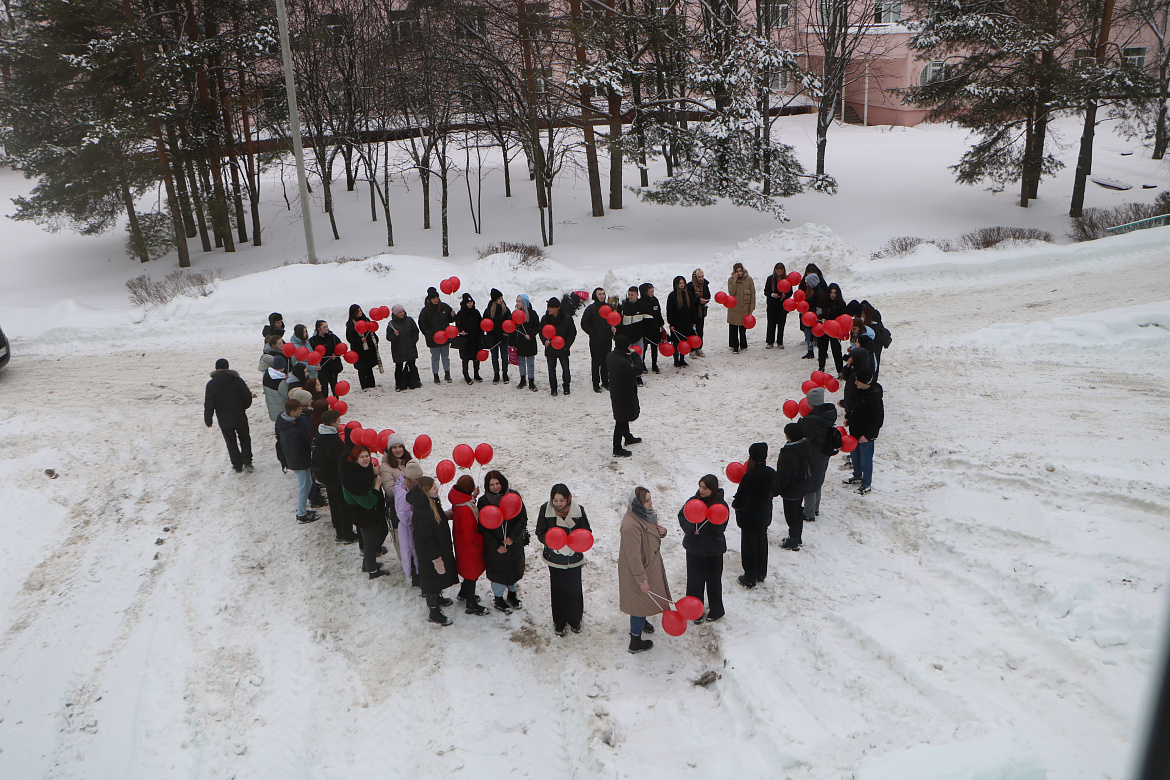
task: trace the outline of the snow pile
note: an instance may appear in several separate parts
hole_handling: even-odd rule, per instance
[[[1023,325],[1016,323],[998,324],[975,332],[958,340],[963,345],[1008,348],[1053,347],[1079,349],[1107,349],[1130,348],[1146,349],[1164,354],[1170,343],[1170,300],[1154,303],[1057,318],[1047,322],[1039,322]]]
[[[1040,759],[1008,730],[1001,730],[985,736],[948,744],[922,744],[863,762],[854,776],[856,780],[966,780],[1048,780],[1050,776]]]

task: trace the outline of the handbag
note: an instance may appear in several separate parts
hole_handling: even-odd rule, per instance
[[[508,346],[508,361],[511,366],[518,366],[519,362],[518,349],[514,346]]]

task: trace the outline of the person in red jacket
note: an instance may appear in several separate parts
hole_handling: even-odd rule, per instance
[[[483,550],[484,544],[483,537],[478,531],[478,510],[475,501],[480,492],[471,475],[462,475],[449,493],[448,499],[453,508],[453,528],[452,532],[457,572],[462,579],[457,598],[466,603],[466,614],[485,616],[490,611],[480,603],[480,598],[475,592],[476,581],[485,571]]]

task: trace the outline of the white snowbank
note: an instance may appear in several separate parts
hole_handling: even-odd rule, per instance
[[[1170,300],[1146,304],[1057,318],[1050,321],[1025,324],[1011,323],[998,324],[980,330],[958,339],[958,343],[971,346],[1023,348],[1039,346],[1048,347],[1053,346],[1089,349],[1102,348],[1135,347],[1163,350],[1170,346]]]

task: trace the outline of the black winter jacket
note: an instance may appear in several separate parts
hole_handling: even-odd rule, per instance
[[[848,415],[849,434],[859,439],[864,436],[869,440],[876,439],[884,422],[884,410],[883,387],[875,381],[869,388],[864,390],[858,389],[854,399],[853,406]]]
[[[570,502],[566,518],[562,519],[557,516],[555,508],[547,501],[540,509],[535,533],[540,542],[545,545],[543,551],[543,558],[548,565],[555,568],[577,568],[583,564],[584,554],[573,551],[566,546],[567,554],[563,554],[561,550],[554,550],[545,543],[546,532],[554,527],[561,527],[567,534],[579,529],[592,531],[584,508],[574,500]]]
[[[613,336],[609,323],[599,315],[599,311],[602,305],[607,305],[595,301],[587,307],[582,315],[581,324],[581,329],[588,335],[591,349],[600,350],[603,346],[607,353],[611,348]]]
[[[434,334],[444,329],[450,324],[454,322],[455,317],[451,307],[444,302],[440,302],[438,306],[434,309],[428,304],[421,310],[417,320],[417,325],[423,336],[428,348],[433,348],[441,346],[434,341]]]
[[[810,447],[807,438],[788,443],[782,447],[777,462],[777,490],[780,496],[786,499],[800,499],[809,492],[813,472]]]
[[[823,455],[824,442],[827,432],[834,426],[837,416],[836,407],[831,403],[824,403],[812,409],[810,414],[800,419],[798,423],[802,434],[809,444],[810,454],[814,461],[818,458],[827,457]]]
[[[515,518],[506,520],[497,529],[488,529],[481,524],[477,527],[484,540],[484,559],[486,574],[489,581],[505,585],[513,585],[523,577],[525,568],[524,536],[527,530],[528,519],[526,505]],[[480,510],[489,505],[498,506],[501,498],[509,492],[516,493],[505,485],[500,494],[486,494],[480,497],[477,505]],[[504,553],[498,552],[499,547],[504,546],[504,538],[512,538],[512,544],[508,545]]]
[[[627,337],[632,345],[636,343],[644,336],[644,327],[643,322],[645,315],[641,303],[641,298],[631,301],[627,297],[620,302],[618,311],[622,314],[622,320],[618,328],[618,335],[623,335]]]
[[[725,535],[726,524],[717,524],[707,521],[696,524],[686,519],[684,511],[681,507],[678,513],[679,523],[684,535],[683,545],[688,555],[707,556],[722,556],[726,551],[727,547]],[[723,488],[714,490],[708,498],[703,498],[697,493],[693,497],[702,501],[709,507],[718,504],[726,506]]]
[[[387,321],[386,333],[391,345],[392,360],[396,363],[409,362],[418,358],[417,344],[420,333],[418,326],[412,318],[404,314],[402,318],[392,317]]]
[[[503,322],[511,318],[511,311],[501,298],[498,305],[490,302],[484,311],[483,316],[492,320],[494,324],[493,329],[482,337],[482,347],[490,350],[502,342],[507,342],[509,336],[502,329]]]
[[[641,337],[651,344],[658,344],[661,339],[661,331],[665,323],[659,299],[655,296],[642,296],[639,300],[639,308],[643,315],[641,323],[642,327]]]
[[[635,353],[624,354],[615,349],[607,357],[607,368],[610,385],[609,390],[613,415],[616,422],[633,422],[641,415],[638,397],[637,378],[646,372],[645,366],[640,356]]]
[[[285,462],[289,470],[305,470],[311,468],[311,444],[310,421],[309,417],[303,414],[299,417],[294,419],[282,413],[276,421],[275,426],[276,432],[285,456]]]
[[[359,527],[369,527],[385,521],[384,495],[379,491],[375,491],[376,474],[371,467],[365,467],[343,456],[338,461],[337,468],[344,501],[347,507],[346,518]]]
[[[788,292],[779,293],[779,297],[773,298],[772,294],[778,292],[775,275],[774,273],[769,276],[765,285],[765,289],[764,293],[765,297],[767,314],[774,317],[787,315],[787,311],[783,309],[783,302],[792,296],[792,291],[790,287]]]
[[[423,594],[436,593],[458,582],[458,577],[449,521],[438,498],[433,499],[440,516],[436,516],[431,506],[431,500],[417,485],[407,493],[406,499],[412,509],[412,531],[419,573],[419,583]],[[435,558],[441,558],[444,565],[444,572],[439,574],[433,562]]]
[[[773,499],[779,494],[777,475],[773,469],[766,465],[767,453],[767,444],[757,443],[749,447],[749,455],[756,465],[744,475],[732,502],[732,506],[736,511],[736,522],[740,528],[755,528],[766,527],[771,524]]]
[[[360,335],[355,328],[355,320],[347,321],[346,336],[350,349],[358,354],[358,360],[354,365],[357,369],[372,368],[379,363],[378,347],[379,337],[375,332],[368,332]],[[359,321],[371,322],[368,318],[362,317]]]
[[[699,308],[698,300],[695,295],[688,293],[687,298],[690,305],[680,300],[680,293],[676,290],[669,293],[667,300],[667,323],[674,328],[674,335],[676,339],[685,339],[694,334],[694,327],[699,318],[698,312]]]
[[[319,431],[314,440],[312,451],[311,463],[313,474],[318,481],[324,484],[331,490],[335,489],[340,490],[340,482],[339,461],[347,454],[349,449],[339,434],[324,434]]]
[[[205,424],[210,427],[214,412],[221,428],[232,428],[247,427],[247,411],[252,402],[252,394],[246,383],[233,369],[216,369],[210,373],[211,378],[206,386],[204,409]]]
[[[462,333],[459,337],[459,355],[462,360],[475,360],[481,345],[481,337],[483,332],[481,327],[482,315],[477,309],[461,307],[455,318],[456,327]]]
[[[336,334],[330,332],[323,336],[315,333],[309,340],[308,345],[313,349],[321,345],[325,346],[326,350],[322,357],[318,370],[318,376],[327,379],[336,379],[343,367],[343,359],[335,354],[336,346],[342,343]]]
[[[534,310],[528,309],[526,313],[527,317],[524,323],[517,325],[516,331],[511,336],[511,345],[516,347],[518,357],[533,357],[537,354],[541,328],[539,319]]]
[[[708,313],[708,305],[700,302],[704,300],[710,301],[711,297],[710,288],[710,284],[705,278],[697,291],[693,281],[687,283],[687,288],[689,293],[696,298],[696,303],[699,308],[698,313],[699,319],[705,318]]]
[[[573,318],[566,314],[562,308],[556,315],[545,314],[540,321],[541,338],[545,345],[545,356],[556,358],[569,356],[571,347],[577,337],[577,330]],[[564,347],[556,351],[551,345],[551,339],[543,339],[543,327],[551,323],[556,330],[556,334],[564,338]]]

